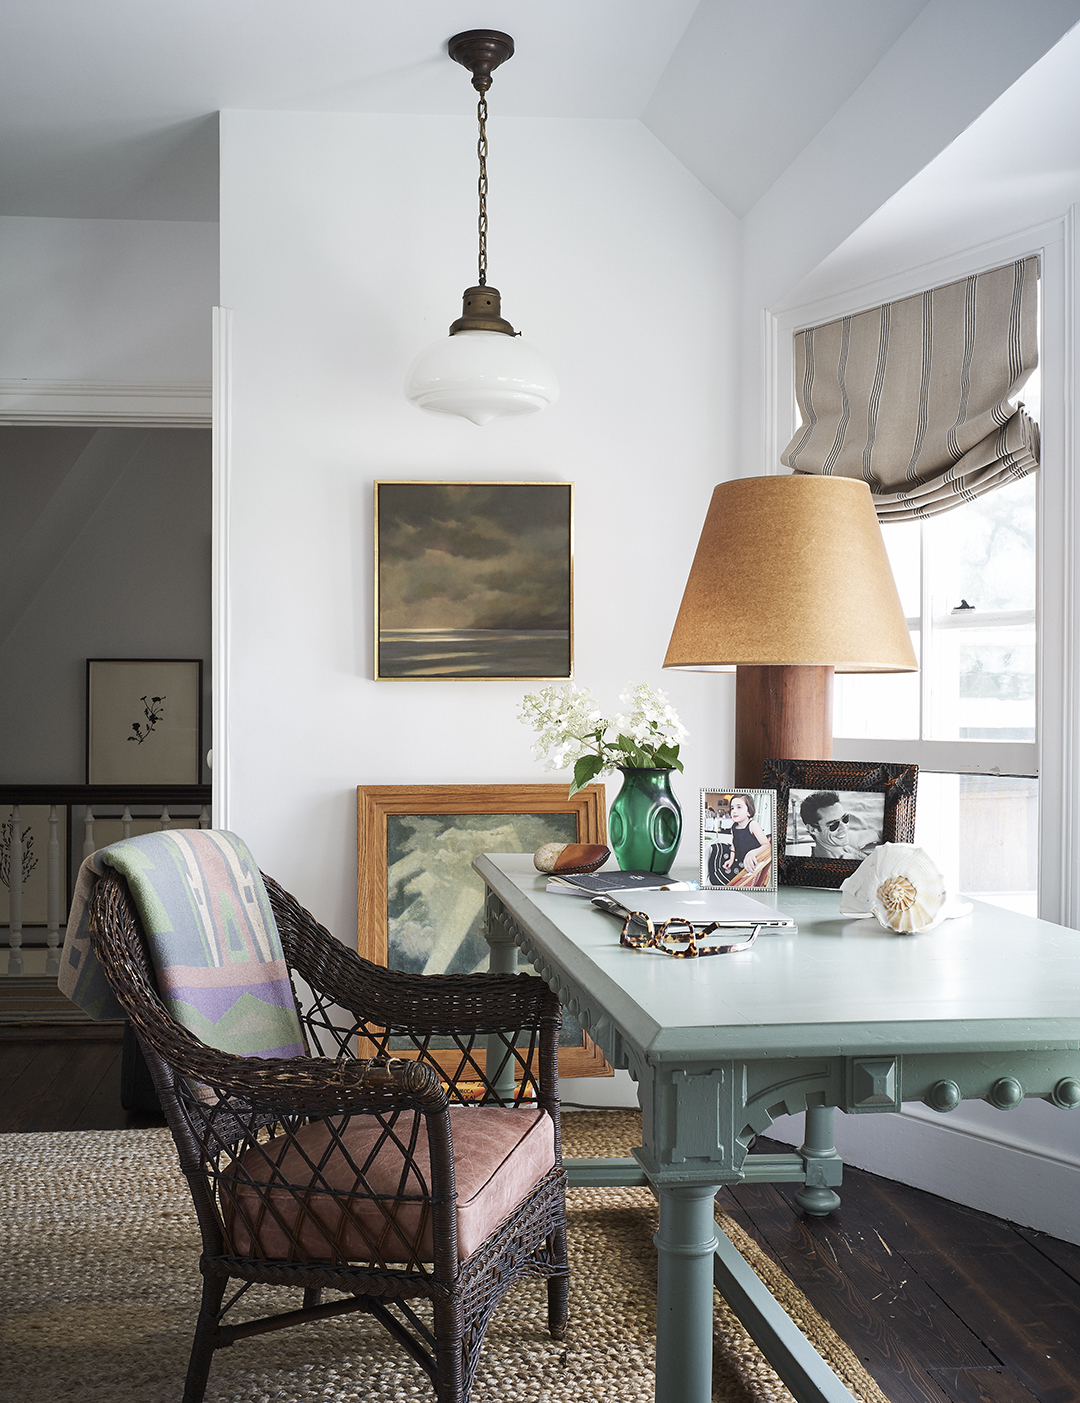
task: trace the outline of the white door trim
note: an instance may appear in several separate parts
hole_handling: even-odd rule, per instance
[[[232,310],[215,306],[213,313],[212,556],[212,649],[214,683],[212,705],[214,743],[213,748],[214,825],[218,828],[230,828],[229,710],[228,706],[231,654],[229,566],[231,538],[232,360]]]
[[[133,383],[16,378],[0,380],[0,425],[39,425],[62,424],[173,427],[201,427],[210,425],[212,409],[211,385],[203,383]]]

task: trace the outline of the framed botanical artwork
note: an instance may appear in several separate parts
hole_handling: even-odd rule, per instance
[[[363,957],[391,968],[428,974],[465,973],[487,970],[488,946],[483,932],[485,887],[470,864],[484,852],[533,852],[545,842],[601,843],[605,841],[604,786],[592,784],[568,799],[565,784],[518,785],[442,785],[362,786],[358,788],[358,950]],[[611,1075],[611,1069],[576,1021],[565,1011],[558,1057],[561,1076]]]
[[[886,842],[913,842],[918,766],[853,762],[766,759],[762,776],[778,790],[777,839],[780,884],[837,888],[875,847]]]
[[[201,727],[202,661],[186,659],[87,659],[87,784],[198,784],[201,777]]]
[[[560,679],[573,675],[573,484],[552,482],[401,482],[375,482],[375,679]]]
[[[774,892],[777,887],[775,845],[777,794],[773,789],[739,789],[729,786],[704,788],[700,792],[700,884],[703,888],[747,890]]]

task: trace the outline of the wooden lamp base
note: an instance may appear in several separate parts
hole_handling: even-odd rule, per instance
[[[832,703],[834,670],[832,666],[738,665],[736,680],[735,736],[735,784],[749,788],[761,786],[764,759],[832,759]]]

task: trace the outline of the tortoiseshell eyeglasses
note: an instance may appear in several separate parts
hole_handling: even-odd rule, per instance
[[[719,930],[730,931],[718,922],[697,929],[685,918],[673,917],[657,925],[646,913],[631,910],[626,916],[620,936],[620,944],[631,949],[654,949],[677,958],[691,958],[737,952],[748,949],[753,945],[761,927],[755,924],[749,936],[741,935],[727,941],[702,943],[703,939]],[[644,928],[639,934],[630,929],[634,922]]]

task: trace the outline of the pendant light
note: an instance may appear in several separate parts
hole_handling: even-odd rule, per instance
[[[487,285],[487,94],[493,70],[515,53],[512,37],[497,31],[474,30],[455,35],[448,43],[448,55],[473,73],[472,84],[478,92],[479,240],[477,285],[464,290],[462,316],[451,324],[448,336],[419,353],[406,376],[405,396],[425,411],[461,416],[481,426],[496,417],[537,412],[558,399],[558,381],[540,354],[502,317],[500,291]]]

